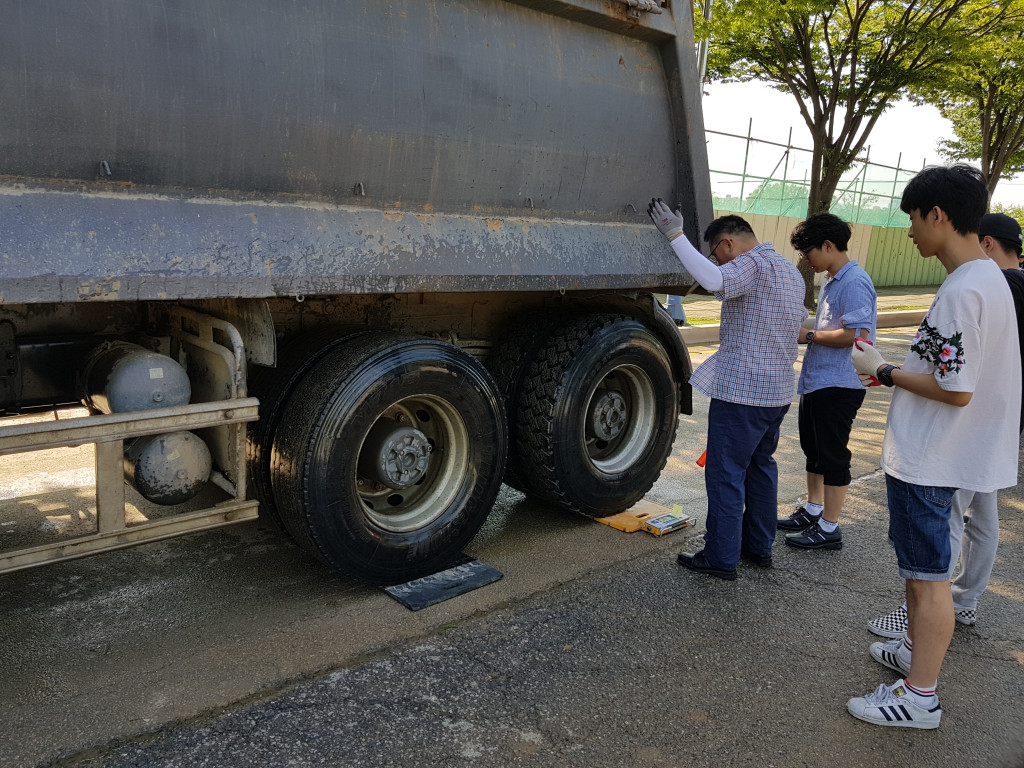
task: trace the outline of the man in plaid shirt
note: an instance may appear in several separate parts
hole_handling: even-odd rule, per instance
[[[773,456],[778,443],[780,426],[794,396],[794,371],[800,327],[807,314],[803,306],[804,280],[795,266],[775,251],[770,243],[759,243],[750,225],[739,216],[727,215],[712,221],[703,235],[718,266],[702,256],[682,234],[683,219],[660,199],[653,199],[648,211],[657,228],[667,237],[686,270],[722,302],[719,350],[695,370],[689,383],[710,398],[706,471],[708,507],[704,549],[694,554],[679,554],[679,565],[726,580],[735,580],[737,563],[741,559],[769,568],[777,521],[777,468]]]

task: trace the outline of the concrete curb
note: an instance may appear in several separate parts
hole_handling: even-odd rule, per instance
[[[877,316],[877,328],[883,328],[918,326],[923,319],[927,311],[926,309],[916,309],[879,312]],[[709,324],[679,328],[684,342],[688,345],[701,345],[718,343],[720,324]]]

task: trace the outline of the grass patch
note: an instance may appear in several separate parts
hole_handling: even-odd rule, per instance
[[[719,324],[720,322],[719,318],[704,317],[691,317],[687,316],[687,323],[692,326],[697,326]]]

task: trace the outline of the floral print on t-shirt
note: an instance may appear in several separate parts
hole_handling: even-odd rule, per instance
[[[958,332],[949,338],[943,337],[941,333],[929,323],[927,317],[922,321],[911,347],[911,351],[916,352],[921,359],[934,365],[941,377],[951,374],[959,373],[964,362],[962,332]]]

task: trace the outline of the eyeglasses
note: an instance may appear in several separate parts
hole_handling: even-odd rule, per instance
[[[810,252],[808,251],[802,251],[801,250],[800,255],[801,260],[809,260],[810,256]]]
[[[726,238],[721,238],[716,245],[710,250],[710,257],[715,257],[715,252],[722,243],[725,242]]]

